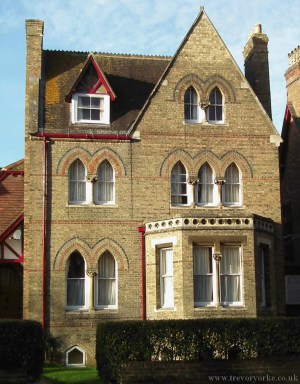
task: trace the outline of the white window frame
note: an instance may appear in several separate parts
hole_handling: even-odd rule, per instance
[[[108,252],[114,260],[115,266],[115,278],[99,277],[99,272],[95,280],[95,304],[94,304],[96,309],[117,309],[118,307],[118,265],[116,260],[114,256],[109,252]],[[116,300],[115,304],[111,305],[108,305],[98,304],[98,296],[99,280],[114,280],[115,282],[115,294]],[[105,254],[102,254],[99,259],[98,262],[98,272],[99,270],[99,266],[100,258]]]
[[[188,182],[188,173],[186,169],[186,168],[181,161],[177,161],[172,168],[170,177],[171,179],[171,206],[175,207],[182,206],[189,206],[191,203],[191,199],[192,191],[191,187]],[[181,173],[179,175],[180,180],[182,178],[181,177],[185,175],[185,181],[180,181],[182,180],[176,181],[174,182],[172,179],[173,171],[176,165],[177,167],[179,163],[185,170],[185,174]],[[186,187],[186,193],[178,193],[174,194],[172,193],[173,185],[183,185],[183,183]],[[186,203],[177,203],[172,201],[173,199],[173,195],[175,198],[179,198],[181,199],[186,196]],[[175,175],[178,176],[178,174]]]
[[[219,270],[219,290],[220,304],[223,306],[229,306],[227,307],[236,306],[242,306],[243,304],[243,279],[242,258],[242,248],[240,245],[232,244],[225,244],[221,246],[221,251],[222,257],[220,261]],[[239,278],[240,301],[222,301],[222,297],[221,286],[222,285],[221,280],[222,276],[238,276]],[[221,264],[223,260],[224,260],[226,256],[224,250],[227,248],[238,248],[239,256],[239,273],[221,273]]]
[[[85,260],[81,254],[80,254],[83,259],[84,263],[84,277],[80,279],[85,281],[84,282],[84,304],[82,305],[68,305],[68,301],[67,303],[68,297],[67,298],[68,290],[68,280],[74,279],[78,279],[80,278],[68,278],[68,275],[69,265],[71,253],[67,261],[66,266],[66,275],[65,279],[66,283],[65,290],[66,309],[71,311],[86,310],[87,310],[88,306],[88,303],[89,291],[91,287],[89,285],[89,279],[87,278],[86,269],[86,264]]]
[[[193,86],[189,86],[186,90],[184,94],[184,121],[187,123],[198,123],[200,120],[200,114],[199,97],[196,90]],[[188,101],[190,102],[186,102],[185,99],[187,92],[190,91],[191,88],[194,92],[196,96],[197,100],[196,99],[196,104],[191,102],[191,100]],[[189,112],[189,116],[191,116],[191,108],[196,108],[196,119],[188,118],[186,118],[185,110],[187,106],[190,110]]]
[[[86,179],[87,173],[86,168],[80,159],[75,159],[77,160],[73,161],[69,168],[68,173],[68,204],[73,205],[79,205],[88,204],[88,188],[87,184],[88,184]],[[71,200],[70,198],[71,184],[72,182],[77,183],[84,183],[85,187],[85,200]],[[70,177],[70,171],[71,167],[75,165],[75,162],[79,162],[83,165],[85,172],[84,180],[78,180],[80,179],[72,180]]]
[[[241,172],[239,168],[235,163],[231,163],[227,168],[225,172],[225,182],[222,186],[222,204],[225,206],[241,206],[242,204],[242,176]],[[238,185],[239,189],[239,194],[238,201],[226,201],[225,198],[226,195],[225,191],[228,186],[236,186],[234,185]],[[230,184],[226,178],[226,173],[229,167],[231,167],[233,164],[236,168],[238,172],[239,181],[236,183],[230,182]]]
[[[109,161],[107,160],[105,160],[100,163],[98,168],[97,171],[97,180],[95,184],[94,185],[94,203],[98,205],[111,205],[115,204],[115,171],[113,167]],[[112,184],[112,200],[99,200],[97,199],[98,195],[98,190],[100,182],[99,177],[99,169],[102,164],[103,164],[106,163],[111,167],[113,175],[112,180],[102,180],[102,183],[105,184]]]
[[[160,273],[160,286],[161,304],[161,308],[166,309],[174,309],[174,267],[173,252],[173,248],[170,247],[166,248],[161,248],[159,251]],[[168,256],[172,259],[170,263],[164,263],[164,257]],[[168,287],[168,293],[166,290],[166,279],[170,279],[171,283]],[[163,273],[164,268],[163,265],[167,265],[167,270]]]
[[[210,99],[211,100],[211,94],[216,90],[218,90],[221,95],[222,99],[222,103],[220,104],[219,105],[216,101],[213,103],[210,102],[209,108],[208,106],[207,111],[207,121],[211,124],[223,124],[224,122],[224,97],[221,91],[218,87],[216,87],[212,89],[209,96],[209,101]],[[216,115],[216,108],[218,108],[221,107],[222,109],[222,119],[220,120],[214,119],[210,119],[210,109],[213,108],[214,108],[214,112]]]
[[[74,124],[78,123],[91,124],[110,124],[110,97],[109,95],[101,94],[91,94],[79,93],[75,93],[72,97],[72,123]],[[95,98],[102,99],[103,101],[103,108],[99,109],[102,113],[102,118],[101,116],[99,120],[85,119],[79,119],[78,114],[79,105],[78,100],[81,97],[87,97],[91,99]],[[90,107],[92,108],[85,108],[91,110],[94,108]]]
[[[193,247],[193,262],[194,266],[193,270],[194,282],[194,307],[198,307],[215,306],[217,303],[217,282],[216,278],[217,274],[216,263],[213,257],[214,251],[214,247],[210,245],[201,245],[195,244]],[[212,294],[213,298],[212,301],[207,302],[195,301],[195,277],[199,277],[200,276],[211,276],[212,280],[212,284],[213,290]],[[195,256],[196,258],[195,249],[198,248],[204,248],[209,249],[210,257],[211,255],[212,269],[212,273],[195,273]]]
[[[82,367],[86,366],[86,353],[83,349],[76,345],[67,350],[65,353],[66,366],[71,367]],[[69,353],[76,349],[83,354],[83,363],[81,364],[73,364],[69,363]]]
[[[196,204],[199,206],[203,206],[212,207],[217,206],[219,202],[218,199],[219,198],[218,193],[218,188],[214,181],[215,179],[215,173],[213,169],[209,164],[210,163],[206,162],[200,167],[198,175],[199,182],[197,183],[196,194]],[[199,189],[201,185],[207,186],[212,184],[213,186],[212,196],[213,198],[211,203],[207,202],[200,202],[199,199]],[[200,172],[203,166],[207,165],[212,171],[212,183],[200,183]]]

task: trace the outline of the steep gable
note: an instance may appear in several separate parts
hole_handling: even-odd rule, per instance
[[[228,124],[232,114],[239,114],[242,121],[244,114],[250,114],[256,119],[258,114],[261,118],[262,126],[259,132],[252,131],[251,134],[266,134],[270,136],[270,140],[275,141],[275,136],[280,142],[280,138],[272,122],[261,105],[258,99],[221,38],[202,7],[201,11],[190,29],[184,38],[178,49],[144,106],[136,120],[130,128],[130,132],[137,128],[138,124],[157,94],[161,94],[166,101],[173,105],[174,118],[184,120],[183,113],[184,93],[190,85],[195,85],[200,101],[202,107],[209,105],[209,94],[214,87],[219,87],[225,99],[226,115],[225,123]],[[247,132],[242,132],[239,126],[239,133],[245,134]]]

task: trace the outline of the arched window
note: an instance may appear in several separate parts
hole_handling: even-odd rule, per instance
[[[174,166],[171,173],[171,204],[174,205],[185,205],[188,203],[187,182],[187,174],[185,168],[181,162],[179,160]]]
[[[101,204],[114,203],[115,188],[114,187],[115,183],[114,182],[114,171],[110,163],[106,159],[98,166],[97,177],[97,181],[94,192],[94,200],[96,204]]]
[[[109,251],[102,254],[98,262],[98,273],[96,295],[96,307],[101,308],[117,308],[117,265],[115,260]]]
[[[206,163],[202,165],[199,171],[198,178],[199,180],[198,184],[197,193],[198,204],[203,205],[212,205],[216,204],[216,189],[217,191],[216,185],[214,182],[214,178],[213,171],[209,164],[206,161]]]
[[[78,159],[71,164],[68,174],[69,182],[69,204],[82,204],[86,203],[86,170],[82,162]]]
[[[185,121],[192,121],[194,122],[198,121],[199,117],[199,103],[197,94],[195,90],[191,85],[186,91],[184,97],[184,111]]]
[[[223,184],[222,195],[222,200],[223,204],[228,205],[240,205],[241,203],[241,178],[239,170],[236,165],[233,163],[231,164],[230,164],[226,170],[225,175],[225,184]]]
[[[209,98],[210,104],[208,108],[208,113],[207,120],[212,123],[222,123],[224,119],[223,112],[223,97],[219,89],[216,86],[211,92]]]
[[[83,258],[79,252],[75,251],[70,256],[67,263],[67,307],[75,309],[85,308],[85,298],[85,263]]]

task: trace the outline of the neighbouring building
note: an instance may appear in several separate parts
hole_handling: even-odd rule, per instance
[[[283,143],[280,148],[281,189],[281,194],[283,225],[283,244],[285,253],[286,265],[285,272],[287,313],[296,315],[300,315],[300,170],[300,154],[299,150],[300,142],[300,45],[289,54],[289,66],[285,74],[287,91],[287,103],[283,125],[282,134]]]
[[[0,318],[22,318],[23,294],[23,228],[24,206],[24,161],[21,160],[0,169]]]
[[[281,222],[278,150],[281,140],[271,120],[271,105],[268,66],[268,39],[259,25],[252,31],[244,50],[247,81],[202,7],[200,12],[173,57],[43,50],[43,20],[26,20],[27,55],[26,70],[25,168],[24,317],[42,321],[45,328],[59,343],[68,365],[82,365],[94,362],[95,330],[99,322],[108,320],[189,319],[213,317],[251,317],[284,314],[284,269],[281,245]]]

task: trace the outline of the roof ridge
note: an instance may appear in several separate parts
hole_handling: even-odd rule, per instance
[[[64,50],[60,50],[44,49],[44,51],[49,52],[56,52],[69,53],[84,54],[89,55],[87,54],[92,53],[95,55],[122,57],[139,58],[143,58],[141,59],[147,58],[168,59],[170,59],[174,56],[170,55],[157,55],[137,54],[123,53],[119,53],[95,51],[78,51]]]

